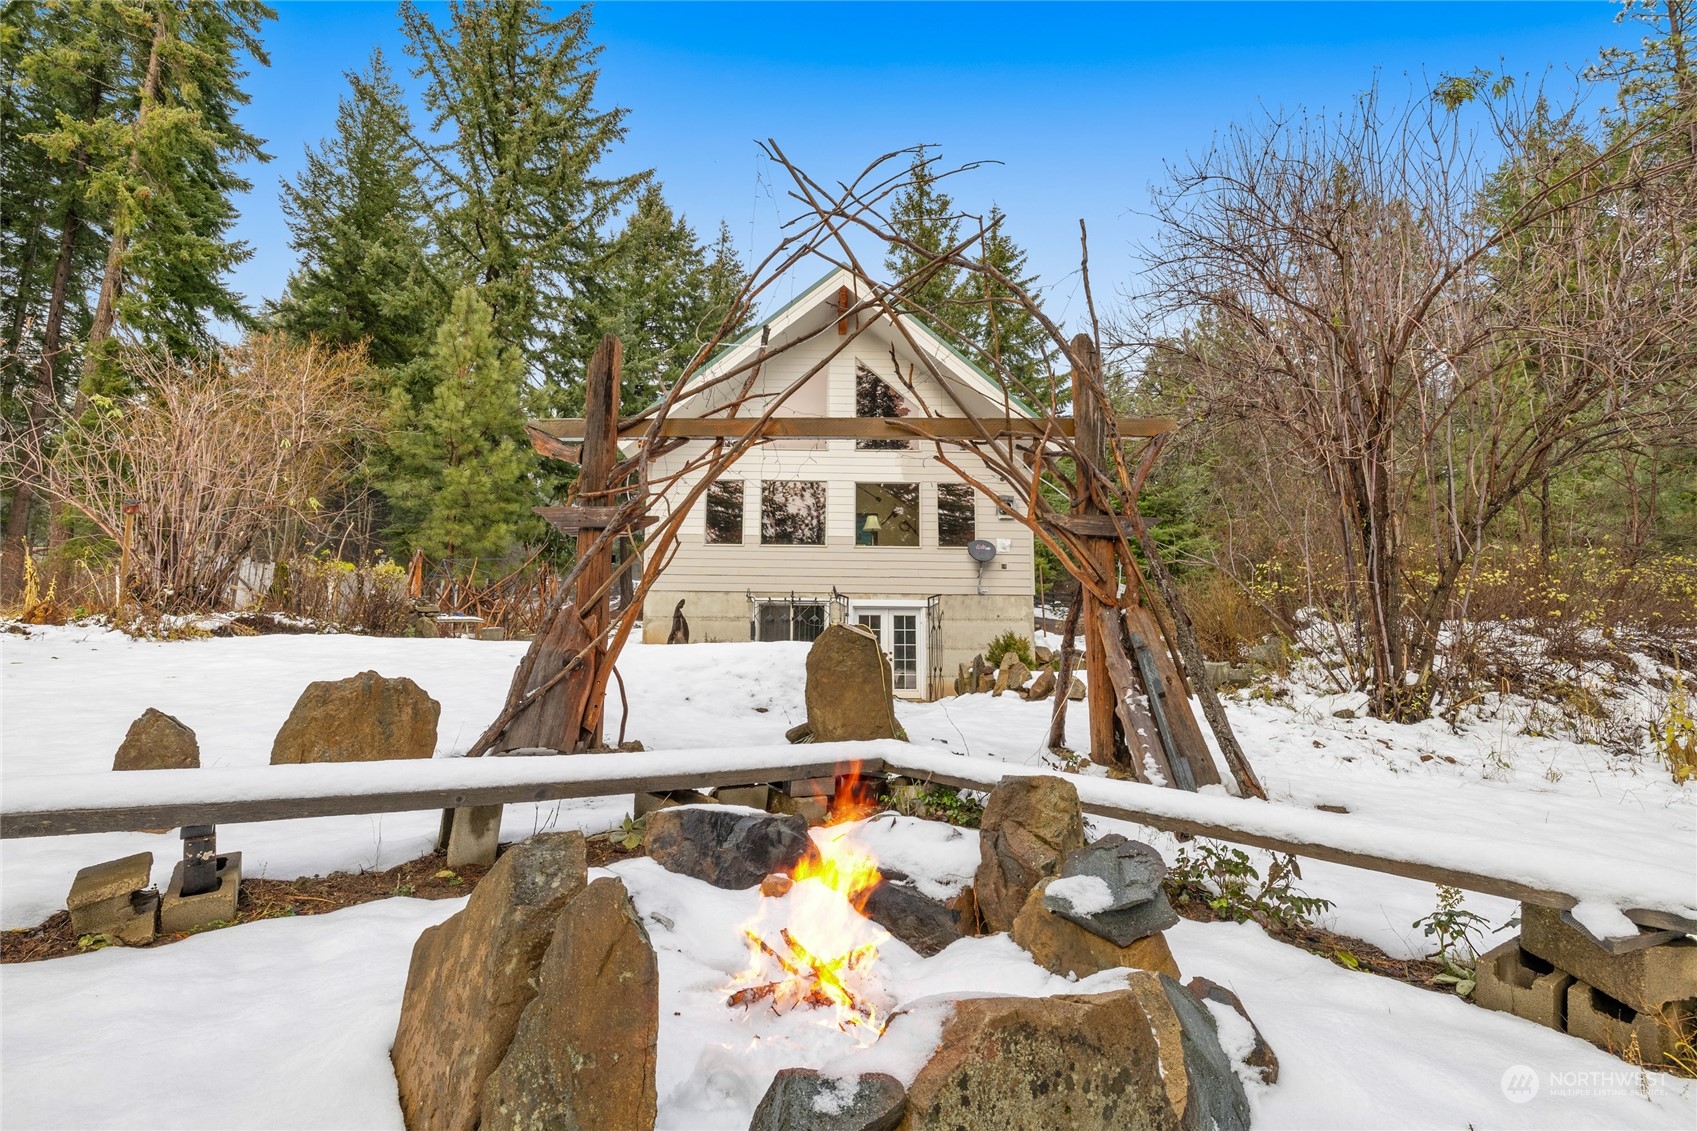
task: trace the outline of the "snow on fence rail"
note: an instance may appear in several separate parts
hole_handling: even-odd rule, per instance
[[[1443,835],[1348,815],[1214,795],[1195,794],[954,754],[932,753],[898,741],[656,752],[276,766],[242,769],[165,770],[47,776],[8,784],[0,814],[0,839],[124,831],[181,826],[494,805],[835,776],[860,766],[960,788],[989,789],[1006,777],[1053,773],[1075,784],[1086,812],[1170,831],[1193,834],[1567,910],[1582,902],[1615,905],[1640,926],[1697,933],[1697,883],[1690,872],[1647,861],[1631,865],[1576,850],[1508,844],[1463,830]]]

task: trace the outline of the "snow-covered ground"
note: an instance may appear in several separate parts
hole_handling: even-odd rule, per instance
[[[116,950],[0,969],[0,1124],[8,1126],[400,1126],[387,1055],[413,938],[459,904],[396,899],[321,916],[250,924],[149,951]],[[1168,934],[1181,968],[1235,988],[1282,1059],[1280,1084],[1250,1093],[1258,1127],[1530,1126],[1689,1127],[1697,1124],[1697,1085],[1635,1070],[1575,1040],[1458,1000],[1347,970],[1269,939],[1254,925],[1181,923]],[[302,635],[157,643],[75,626],[0,638],[0,788],[42,775],[105,772],[130,720],[153,705],[197,730],[204,767],[264,766],[273,737],[306,683],[370,670],[412,677],[443,704],[438,757],[462,752],[497,710],[524,644]],[[1528,849],[1585,846],[1626,869],[1647,858],[1697,874],[1697,786],[1678,787],[1652,762],[1611,758],[1596,747],[1522,736],[1505,724],[1481,724],[1458,735],[1440,721],[1410,727],[1333,716],[1351,700],[1294,692],[1285,702],[1233,701],[1230,716],[1274,801],[1299,806],[1333,805],[1408,827],[1496,834]],[[752,895],[721,892],[639,860],[617,864],[653,934],[662,969],[660,1092],[664,1127],[742,1127],[773,1071],[788,1064],[871,1063],[783,1018],[753,1032],[727,1019],[724,982],[745,960],[738,930]],[[655,750],[774,744],[802,717],[804,644],[630,646],[619,664],[632,701],[627,734]],[[243,851],[248,874],[275,878],[390,865],[429,851],[437,816],[427,813],[221,826],[220,846]],[[90,863],[150,848],[162,883],[181,847],[174,835],[119,834],[0,842],[0,924],[30,926],[61,907],[75,870]],[[1413,921],[1434,909],[1432,885],[1306,861],[1301,889],[1337,905],[1321,924],[1405,956],[1430,949]],[[1044,973],[1006,939],[966,940],[927,960],[893,943],[882,966],[896,1002],[963,992],[1073,993],[1079,987]],[[898,708],[914,743],[1034,766],[1044,764],[1049,705],[975,696]],[[976,859],[976,835],[916,821],[868,829],[881,858],[939,889],[960,884]],[[625,797],[507,808],[504,839],[547,827],[612,828],[630,811]],[[1502,1078],[1524,1064],[1544,1080],[1538,1097],[1511,1103]],[[1511,902],[1471,895],[1467,905],[1501,926],[1515,910]],[[1172,838],[1146,829],[1092,820],[1098,830],[1122,829],[1172,852]],[[221,1067],[203,1075],[190,1066],[213,1048]],[[1083,747],[1084,712],[1073,711],[1071,740]]]

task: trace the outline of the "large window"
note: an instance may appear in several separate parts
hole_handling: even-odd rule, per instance
[[[856,545],[914,547],[919,546],[918,527],[918,485],[911,483],[858,483],[856,487]]]
[[[817,481],[778,481],[762,482],[761,542],[765,544],[788,545],[817,545],[825,542],[826,483]]]
[[[887,383],[863,363],[856,361],[856,416],[860,418],[899,418],[909,415],[909,408],[905,400]],[[905,450],[910,448],[909,441],[901,439],[868,439],[855,442],[858,450]]]
[[[744,485],[740,480],[718,480],[709,485],[706,494],[706,542],[713,544],[739,544],[743,542]]]
[[[938,541],[940,546],[965,546],[976,538],[975,508],[975,490],[968,484],[938,484]]]

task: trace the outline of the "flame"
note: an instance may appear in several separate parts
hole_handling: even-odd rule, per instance
[[[730,1004],[751,1007],[764,1000],[779,1014],[804,1005],[827,1010],[820,1020],[869,1043],[883,1028],[874,968],[879,946],[890,936],[862,914],[867,900],[882,878],[874,853],[853,838],[853,829],[841,826],[864,815],[873,807],[866,790],[854,788],[859,776],[852,775],[839,785],[828,825],[814,837],[816,853],[803,858],[793,872],[794,885],[780,897],[763,899],[758,914],[743,927],[749,945],[750,965],[734,979]]]

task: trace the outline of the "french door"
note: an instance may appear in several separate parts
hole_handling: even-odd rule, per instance
[[[903,697],[923,697],[922,674],[925,669],[925,610],[923,606],[913,607],[870,606],[856,604],[853,615],[854,622],[874,633],[891,663],[894,693]]]

